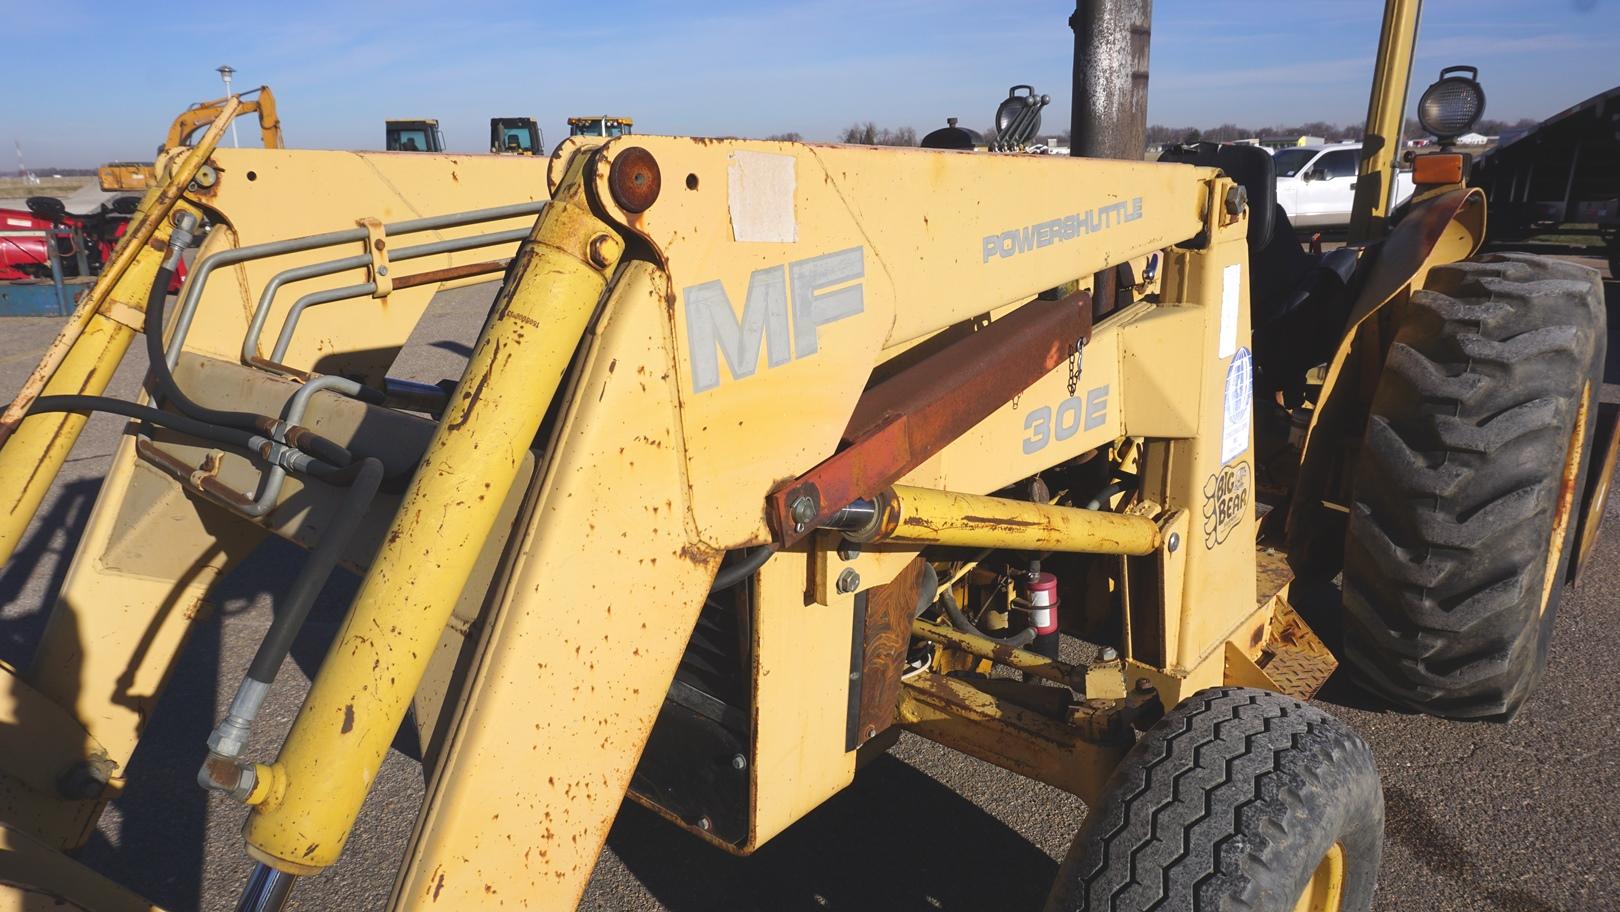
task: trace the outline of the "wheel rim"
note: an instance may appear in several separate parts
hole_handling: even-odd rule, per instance
[[[1554,512],[1546,563],[1540,612],[1543,616],[1551,602],[1551,596],[1562,577],[1558,572],[1564,547],[1568,537],[1569,524],[1573,520],[1580,466],[1584,449],[1591,395],[1591,386],[1588,382],[1582,389],[1579,406],[1559,480],[1558,497]]]
[[[1595,480],[1589,480],[1588,487],[1591,493],[1583,511],[1584,518],[1576,551],[1572,556],[1576,573],[1580,571],[1596,540],[1606,509],[1606,505],[1617,463],[1620,459],[1620,433],[1614,433],[1611,424],[1608,436],[1608,444],[1591,469],[1597,473]],[[1599,429],[1603,430],[1603,420],[1600,414]],[[1598,436],[1595,442],[1600,443],[1606,438]],[[1594,449],[1594,457],[1598,452]]]
[[[1323,857],[1296,903],[1293,912],[1341,912],[1343,891],[1345,876],[1345,851],[1342,844],[1336,842]]]

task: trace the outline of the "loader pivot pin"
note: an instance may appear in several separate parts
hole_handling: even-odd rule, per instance
[[[628,213],[637,214],[649,208],[657,199],[662,186],[658,164],[650,152],[640,146],[632,146],[617,154],[613,159],[609,173],[609,187],[615,202]]]

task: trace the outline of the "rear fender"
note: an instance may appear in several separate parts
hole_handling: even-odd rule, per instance
[[[1287,523],[1290,560],[1297,575],[1330,578],[1340,567],[1345,518],[1348,514],[1348,488],[1372,400],[1391,338],[1383,315],[1404,304],[1413,289],[1422,287],[1430,269],[1465,259],[1477,252],[1485,236],[1486,212],[1484,193],[1474,188],[1457,188],[1414,204],[1375,251],[1341,339],[1328,368],[1306,438]]]

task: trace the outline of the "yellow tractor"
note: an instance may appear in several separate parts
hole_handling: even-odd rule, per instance
[[[494,154],[505,154],[534,156],[544,154],[542,131],[532,117],[497,117],[490,119],[490,151]]]
[[[1291,574],[1344,575],[1347,656],[1358,677],[1399,703],[1451,716],[1510,715],[1539,675],[1562,584],[1588,550],[1610,465],[1592,469],[1605,326],[1595,273],[1533,256],[1478,255],[1486,209],[1449,151],[1416,165],[1422,186],[1402,211],[1387,209],[1418,3],[1389,2],[1359,181],[1366,197],[1345,263],[1291,257],[1262,162],[1221,147],[1183,150],[1190,164],[1052,156],[650,136],[572,136],[545,158],[218,148],[234,98],[195,146],[168,152],[125,242],[0,422],[0,558],[10,558],[92,410],[130,418],[30,667],[0,673],[0,887],[24,907],[149,908],[67,855],[90,839],[106,801],[143,770],[129,761],[214,584],[272,535],[309,549],[262,642],[212,733],[198,783],[246,808],[244,909],[280,909],[296,883],[337,863],[396,731],[416,725],[427,787],[389,908],[575,907],[626,796],[723,851],[748,855],[846,786],[906,731],[1079,796],[1091,808],[1048,900],[1050,910],[1369,910],[1379,864],[1384,800],[1369,748],[1352,730],[1304,702],[1337,663],[1289,602]],[[440,387],[392,379],[391,366],[436,291],[500,275],[501,285],[459,381]],[[338,563],[364,578],[278,752],[248,748],[288,646]],[[1101,100],[1128,96],[1134,68],[1087,58],[1077,74],[1075,151],[1129,150]],[[1146,46],[1146,27],[1112,2],[1082,0],[1076,41]],[[150,358],[146,400],[101,395],[135,338]],[[1466,119],[1478,85],[1424,98],[1425,119],[1448,129]],[[176,302],[162,293],[181,252],[196,244],[195,266]]]
[[[436,154],[445,152],[445,140],[438,119],[390,119],[385,122],[385,148],[389,151],[422,152]]]
[[[571,136],[614,138],[633,133],[633,120],[628,117],[602,116],[569,117],[567,121]]]

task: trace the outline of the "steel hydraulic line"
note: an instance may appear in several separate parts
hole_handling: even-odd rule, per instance
[[[270,454],[282,455],[280,450],[303,451],[339,468],[350,463],[351,457],[347,450],[334,442],[299,427],[304,405],[315,390],[301,390],[302,398],[295,394],[296,413],[285,422],[252,413],[210,409],[195,403],[179,387],[164,356],[161,334],[168,281],[178,261],[181,250],[188,245],[196,220],[183,213],[174,231],[173,241],[163,264],[157,272],[148,300],[146,341],[151,373],[166,399],[193,418],[210,425],[225,425],[259,432],[275,444],[263,453],[272,464],[255,499],[247,504],[231,503],[232,507],[254,518],[267,514],[277,503],[290,461],[274,458]],[[325,384],[357,386],[352,380]]]
[[[258,355],[258,342],[268,318],[274,298],[282,286],[289,283],[367,267],[372,261],[366,254],[291,268],[278,273],[269,280],[261,293],[243,342],[242,355],[244,362],[250,361]],[[389,253],[389,261],[394,262],[521,241],[529,235],[530,229],[525,228],[468,237],[436,241],[400,248]],[[327,303],[323,301],[306,303],[307,295],[297,302],[285,317],[276,351],[281,353],[290,341],[291,331],[304,309],[312,303]],[[377,286],[372,282],[346,286],[344,297],[357,297],[374,293]],[[272,360],[280,361],[281,354],[274,354]]]
[[[277,442],[309,453],[334,465],[342,466],[352,461],[348,451],[335,443],[295,425],[252,413],[211,409],[197,404],[180,389],[163,357],[161,331],[167,284],[184,243],[174,243],[163,265],[157,272],[148,300],[146,342],[150,363],[150,372],[166,400],[191,417],[209,424],[236,427],[257,432]],[[185,238],[192,226],[184,223],[174,231],[176,237]]]
[[[328,440],[297,428],[310,395],[321,389],[333,389],[351,396],[359,396],[364,387],[342,378],[315,378],[324,382],[307,382],[294,399],[286,418],[280,422],[250,413],[218,411],[206,408],[189,399],[174,380],[171,371],[178,359],[205,282],[213,267],[361,239],[367,236],[363,228],[224,251],[209,257],[199,264],[185,290],[181,313],[165,353],[160,336],[148,332],[148,354],[159,384],[180,409],[208,421],[263,429],[280,443],[290,431],[298,434],[297,445],[338,466],[348,462],[348,451]],[[540,212],[544,202],[507,206],[402,222],[387,229],[397,234],[455,226]],[[249,357],[268,310],[267,303],[280,283],[327,274],[366,265],[370,257],[359,256],[279,273],[266,290],[249,333],[252,343],[244,343],[244,357]],[[521,240],[529,231],[516,230],[404,247],[392,258],[407,259]],[[285,479],[285,467],[273,463],[250,506],[235,506],[255,519],[268,513],[276,504]],[[166,259],[148,307],[149,326],[162,327],[165,301],[156,290],[167,288],[167,275],[174,265]],[[183,224],[176,232],[181,241],[172,245],[170,258],[177,261],[179,250],[188,244],[193,224]]]
[[[357,382],[340,376],[318,375],[303,383],[290,399],[282,421],[284,425],[296,427],[302,419],[310,400],[316,392],[331,389],[352,397],[360,397],[366,388]],[[267,472],[257,494],[251,504],[237,508],[253,518],[265,516],[277,505],[286,475],[286,468],[273,463]]]
[[[365,228],[355,228],[302,237],[269,242],[217,252],[200,260],[183,292],[175,325],[168,349],[168,363],[172,367],[176,364],[198,307],[203,289],[216,269],[262,258],[306,251],[365,240],[368,235]],[[545,207],[548,201],[537,201],[402,221],[383,227],[390,236],[455,227],[528,215],[538,215]]]

